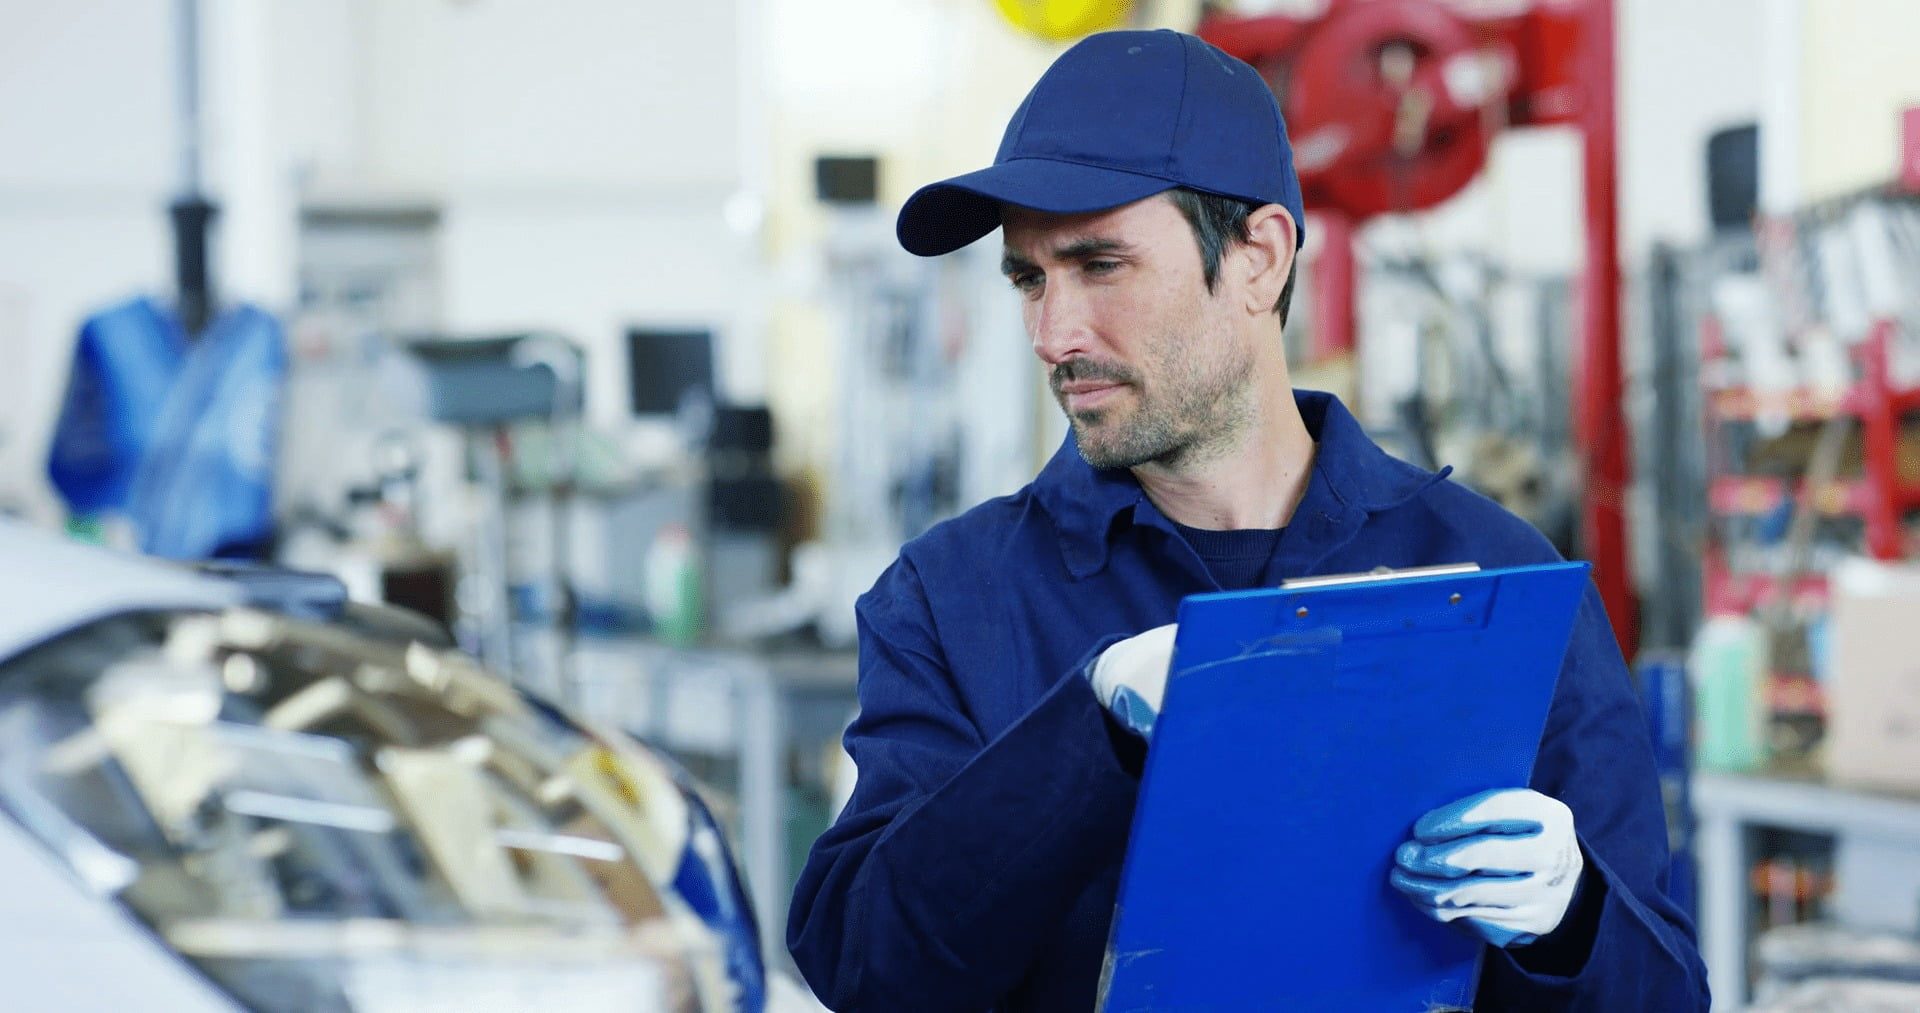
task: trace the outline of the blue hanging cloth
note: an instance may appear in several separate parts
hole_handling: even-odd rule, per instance
[[[243,558],[262,556],[272,536],[272,479],[287,362],[283,333],[275,318],[253,306],[238,306],[220,316],[197,341],[188,343],[172,313],[151,299],[136,299],[98,314],[83,327],[49,465],[50,477],[75,514],[124,513],[135,532],[141,552],[176,559]]]
[[[284,339],[278,322],[266,312],[244,304],[224,313],[190,349],[187,360],[156,421],[152,442],[134,479],[128,511],[144,553],[175,559],[254,558],[264,555],[273,534],[272,489],[282,395],[287,368]]]
[[[174,317],[153,300],[141,296],[96,313],[82,325],[74,347],[71,372],[62,408],[54,429],[48,464],[49,481],[76,517],[125,513],[134,476],[148,448],[162,405],[187,359],[187,341]]]

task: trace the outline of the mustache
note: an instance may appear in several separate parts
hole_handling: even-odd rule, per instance
[[[1049,377],[1049,384],[1054,394],[1058,397],[1064,384],[1079,381],[1134,384],[1138,381],[1134,372],[1122,366],[1088,359],[1071,359],[1054,367]]]

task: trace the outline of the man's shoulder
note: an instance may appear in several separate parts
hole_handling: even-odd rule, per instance
[[[915,600],[932,607],[980,600],[1006,581],[1031,576],[1038,554],[1053,543],[1051,521],[1037,503],[1031,483],[1010,494],[986,500],[956,516],[937,523],[902,545],[891,563],[856,605],[870,617],[892,609],[902,601]]]
[[[1431,483],[1408,503],[1387,513],[1383,519],[1432,527],[1452,548],[1471,555],[1471,560],[1486,568],[1552,562],[1562,559],[1550,541],[1533,525],[1486,496],[1450,477]]]
[[[944,570],[965,564],[979,565],[999,556],[1033,529],[1033,525],[1051,525],[1035,494],[1035,486],[1030,483],[1011,493],[986,500],[956,516],[937,523],[902,546],[900,555],[924,571],[930,566]]]

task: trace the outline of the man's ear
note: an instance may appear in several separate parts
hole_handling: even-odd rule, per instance
[[[1297,224],[1286,208],[1277,204],[1267,204],[1252,210],[1246,222],[1247,241],[1239,250],[1246,310],[1255,316],[1270,314],[1279,299],[1291,270],[1296,252]]]

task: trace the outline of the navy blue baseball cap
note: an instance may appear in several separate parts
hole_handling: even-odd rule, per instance
[[[992,166],[920,188],[903,206],[895,227],[900,244],[911,253],[930,257],[958,250],[1000,226],[1002,203],[1063,215],[1107,210],[1180,186],[1289,210],[1304,241],[1303,203],[1283,118],[1275,95],[1254,68],[1196,37],[1168,30],[1111,32],[1091,35],[1064,52],[1034,86],[1010,121]]]

